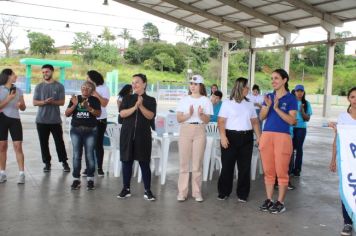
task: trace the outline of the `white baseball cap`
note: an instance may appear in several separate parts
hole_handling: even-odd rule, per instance
[[[195,83],[204,84],[204,78],[200,75],[193,75],[189,82],[191,83]]]

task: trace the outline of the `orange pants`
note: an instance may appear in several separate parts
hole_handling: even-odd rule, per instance
[[[262,133],[259,144],[259,148],[264,172],[265,184],[270,185],[274,185],[275,183],[276,175],[278,178],[278,185],[287,186],[289,181],[289,175],[288,173],[290,160],[293,148],[292,144],[292,140],[289,134],[283,133],[266,131]]]

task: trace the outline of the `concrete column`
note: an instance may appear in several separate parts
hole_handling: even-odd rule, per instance
[[[256,52],[254,49],[256,46],[256,38],[250,38],[250,42],[249,57],[249,62],[248,75],[249,83],[251,87],[255,84],[255,68],[256,56]]]
[[[284,54],[283,67],[285,71],[289,74],[290,64],[290,49],[288,45],[291,43],[291,34],[286,32],[280,32],[280,35],[283,37],[284,41]]]
[[[323,117],[329,117],[330,113],[332,97],[332,89],[333,71],[334,61],[335,47],[335,43],[330,41],[334,39],[335,39],[335,27],[331,25],[328,25],[324,24],[323,27],[328,33],[327,55],[326,62],[326,66],[325,64],[326,69],[324,85],[324,97],[323,110],[323,114],[322,112]]]
[[[229,52],[228,43],[226,42],[221,42],[222,48],[222,52],[221,71],[221,82],[220,89],[226,99],[227,95],[228,74],[228,62]]]

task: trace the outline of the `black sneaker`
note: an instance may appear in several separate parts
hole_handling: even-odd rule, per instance
[[[86,169],[82,172],[81,176],[83,177],[86,177],[87,175],[87,169]]]
[[[296,187],[294,185],[293,186],[289,180],[288,185],[288,190],[294,190]]]
[[[99,168],[98,171],[98,176],[103,177],[105,175],[102,169]]]
[[[227,198],[229,197],[223,194],[219,194],[217,198],[217,200],[221,200],[221,201],[229,199]]]
[[[66,161],[62,163],[64,173],[65,172],[70,172],[70,168],[67,162]]]
[[[341,230],[341,235],[343,235],[347,236],[352,235],[352,225],[348,224],[345,224],[342,231]]]
[[[151,190],[146,190],[148,191],[145,191],[144,195],[144,199],[148,200],[149,201],[155,201],[156,199],[154,195],[152,194]]]
[[[45,167],[43,169],[44,172],[49,172],[51,169],[51,164],[45,164]]]
[[[94,182],[93,180],[89,180],[87,183],[87,190],[89,191],[90,190],[94,190],[95,189]]]
[[[129,188],[123,188],[121,192],[119,192],[121,193],[117,195],[117,198],[121,199],[131,197],[131,193]]]
[[[274,203],[272,207],[270,207],[269,212],[273,214],[279,214],[285,212],[286,210],[285,206],[279,201],[278,201]]]
[[[74,190],[78,190],[80,188],[81,184],[82,183],[78,180],[74,180],[71,186],[71,189]]]
[[[269,211],[270,208],[274,205],[273,201],[269,200],[271,199],[266,199],[263,203],[259,208],[260,210],[265,212]]]

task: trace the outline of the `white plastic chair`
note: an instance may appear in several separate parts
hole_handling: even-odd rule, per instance
[[[219,165],[219,169],[221,170],[221,157],[220,143],[218,127],[216,122],[211,122],[206,125],[206,132],[207,136],[209,136],[213,137],[212,143],[209,145],[212,145],[211,148],[206,148],[211,150],[212,151],[206,155],[209,155],[208,158],[205,158],[203,168],[203,180],[206,181],[208,180],[208,175],[210,180],[212,179],[212,173],[216,165]],[[209,174],[209,169],[210,171],[210,177]]]
[[[72,148],[72,146],[70,134],[71,124],[72,116],[68,117],[64,115],[64,118],[62,124],[63,132],[67,137],[66,142],[67,140],[67,148]]]
[[[112,123],[108,123],[104,137],[108,138],[110,143],[107,146],[104,142],[104,150],[105,150],[109,151],[108,155],[109,155],[107,167],[107,172],[108,174],[110,169],[111,163],[111,156],[114,155],[113,164],[113,172],[115,177],[120,177],[121,170],[120,153],[119,155],[120,147],[120,140],[121,124]]]

